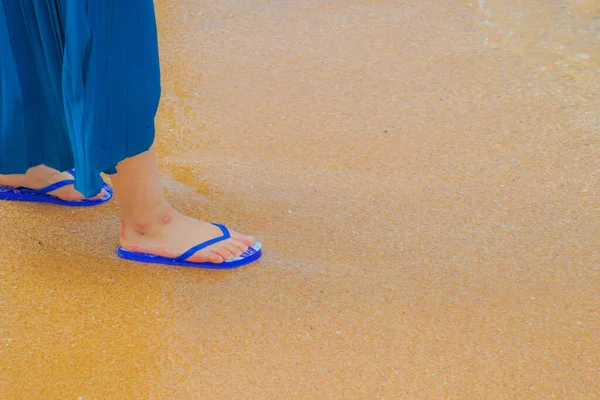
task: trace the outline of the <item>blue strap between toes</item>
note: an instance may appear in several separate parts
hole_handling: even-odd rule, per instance
[[[61,188],[65,186],[70,185],[75,183],[75,180],[69,179],[71,180],[64,180],[45,187],[41,189],[37,190],[33,190],[37,193],[47,194],[48,193]]]
[[[214,223],[212,224],[220,228],[223,234],[222,236],[212,239],[197,245],[191,248],[181,255],[174,260],[180,261],[184,261],[186,260],[197,252],[213,244],[229,239],[231,236],[229,230],[223,225]]]

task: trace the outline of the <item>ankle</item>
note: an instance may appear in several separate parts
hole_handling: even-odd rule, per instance
[[[143,237],[152,237],[161,233],[166,226],[170,225],[179,214],[168,202],[165,201],[153,207],[149,208],[144,212],[137,211],[129,213],[122,212],[121,219],[120,239],[122,243],[137,239]]]

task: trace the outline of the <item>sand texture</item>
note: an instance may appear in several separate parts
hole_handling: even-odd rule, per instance
[[[119,213],[117,201],[92,209],[71,209],[45,205],[0,203],[0,399],[600,399],[600,1],[536,0],[414,0],[157,0],[163,88],[157,143],[163,182],[174,205],[190,214],[258,237],[266,247],[262,262],[227,272],[131,263],[116,258]]]

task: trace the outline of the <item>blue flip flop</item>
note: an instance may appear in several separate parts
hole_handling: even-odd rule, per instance
[[[66,206],[84,207],[95,206],[106,202],[112,198],[113,194],[112,188],[104,182],[103,188],[106,194],[102,197],[97,199],[85,199],[74,201],[63,200],[49,194],[48,193],[68,185],[76,183],[73,179],[67,179],[37,190],[26,188],[0,185],[0,200],[13,201],[48,203]],[[76,172],[70,169],[68,172],[74,177]]]
[[[135,252],[126,250],[119,246],[117,252],[118,256],[124,259],[146,263],[151,263],[164,264],[174,266],[179,266],[194,267],[216,269],[230,269],[240,267],[258,260],[262,254],[262,245],[258,240],[243,254],[233,259],[218,264],[209,262],[191,262],[186,260],[197,252],[213,244],[229,239],[231,236],[229,231],[224,225],[212,223],[221,229],[223,235],[192,247],[180,256],[175,258],[169,258],[151,254]]]

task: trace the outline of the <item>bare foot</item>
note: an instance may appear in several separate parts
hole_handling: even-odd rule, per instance
[[[168,203],[164,203],[156,208],[156,212],[151,213],[144,223],[129,221],[122,218],[121,222],[120,245],[126,250],[157,255],[170,258],[178,257],[194,246],[214,238],[222,236],[220,228],[211,224],[187,217],[174,210]],[[255,238],[231,231],[231,238],[214,244],[203,249],[188,258],[187,261],[221,263],[239,256],[248,250],[255,242]]]
[[[24,187],[30,189],[41,189],[52,184],[65,180],[73,179],[73,176],[67,172],[62,172],[43,165],[41,165],[29,169],[26,174],[4,175],[0,175],[0,185],[19,187]],[[68,185],[48,193],[48,194],[66,201],[75,201],[84,199],[83,195],[75,189],[73,185]],[[101,193],[91,199],[97,199],[102,197],[106,194],[103,189]]]

